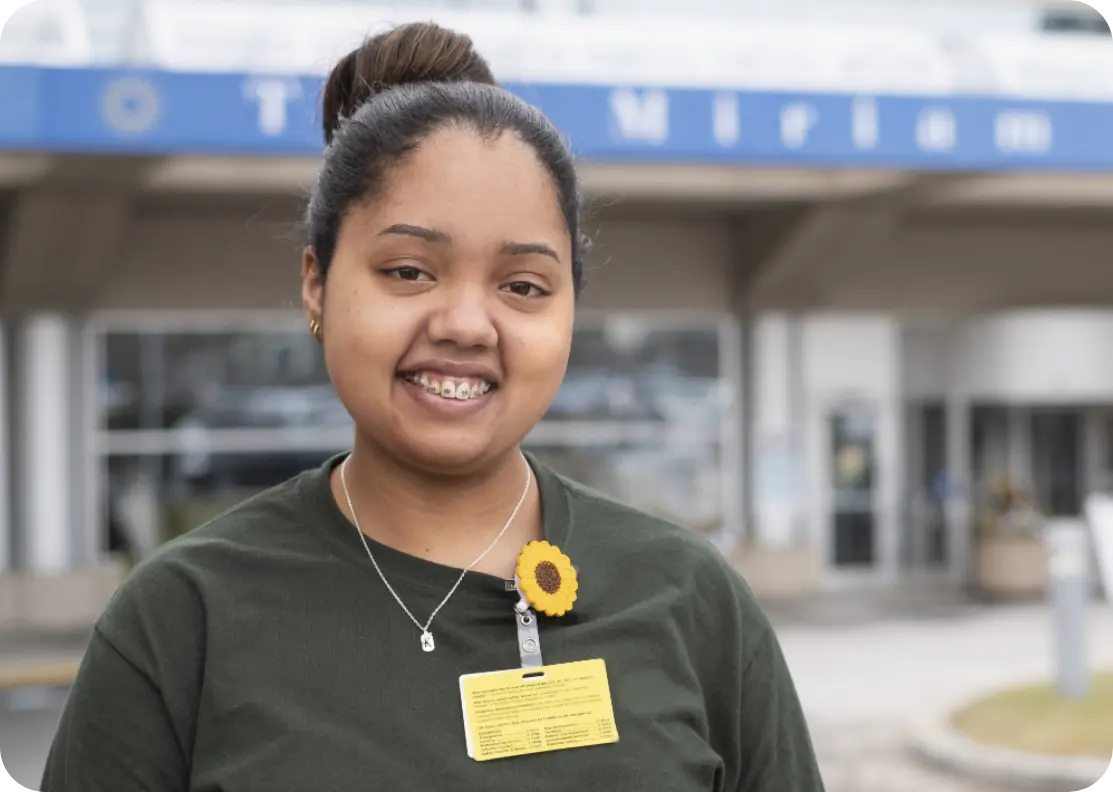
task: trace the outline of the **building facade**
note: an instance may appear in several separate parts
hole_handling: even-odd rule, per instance
[[[894,588],[915,577],[953,588],[969,582],[979,510],[1004,472],[1048,515],[1078,515],[1085,493],[1109,484],[1113,276],[1102,265],[1113,252],[1113,149],[1084,130],[1105,120],[1102,107],[1055,101],[1046,81],[1026,87],[1009,67],[1023,39],[998,44],[997,100],[967,98],[936,50],[918,49],[924,81],[895,98],[860,74],[842,94],[806,82],[850,77],[846,39],[825,54],[824,69],[795,71],[788,92],[699,87],[696,73],[633,87],[617,82],[515,84],[566,128],[581,161],[594,246],[568,377],[549,414],[527,441],[529,449],[575,478],[698,531],[738,559],[792,557],[797,592],[856,587]],[[24,64],[0,70],[0,105],[23,108],[0,132],[0,568],[63,575],[121,551],[139,557],[241,499],[347,448],[352,431],[298,310],[299,214],[319,156],[314,77],[187,63],[189,36],[171,42],[156,12],[151,22],[165,62],[152,72],[111,66],[58,71]],[[1090,42],[1069,57],[1058,43],[1036,53],[1050,63],[1092,63],[1112,54]],[[214,9],[179,6],[186,33]],[[350,21],[351,8],[316,17]]]

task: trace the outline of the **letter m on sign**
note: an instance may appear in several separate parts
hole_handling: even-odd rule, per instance
[[[612,91],[610,95],[610,125],[612,137],[622,141],[659,144],[666,142],[669,136],[669,117],[668,96],[665,91],[658,89],[639,91],[632,89],[619,88]]]

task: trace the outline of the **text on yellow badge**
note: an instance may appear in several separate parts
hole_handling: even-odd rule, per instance
[[[469,757],[481,761],[612,743],[619,741],[605,662],[598,659],[536,668],[466,675],[460,679],[466,741]]]

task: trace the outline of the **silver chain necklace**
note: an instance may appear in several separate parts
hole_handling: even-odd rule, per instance
[[[351,516],[367,554],[380,578],[397,603],[421,632],[421,647],[427,653],[435,650],[435,641],[429,628],[436,616],[454,594],[467,574],[490,553],[502,538],[516,517],[529,491],[532,476],[530,466],[523,457],[526,469],[526,478],[525,487],[513,511],[500,532],[486,549],[466,568],[462,571],[456,582],[438,606],[433,611],[424,626],[416,619],[390,584],[377,562],[358,520],[347,485],[346,470],[350,455],[342,464],[340,470],[341,483]]]

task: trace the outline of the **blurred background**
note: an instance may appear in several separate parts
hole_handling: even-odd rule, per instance
[[[890,705],[911,688],[937,699],[918,661],[984,639],[987,653],[954,669],[947,695],[1014,673],[1047,675],[1052,577],[1043,530],[1050,520],[1085,518],[1087,497],[1113,489],[1113,48],[1106,20],[1084,3],[1022,0],[448,0],[390,4],[373,0],[41,0],[17,12],[0,37],[0,648],[54,680],[130,565],[234,503],[348,447],[351,430],[299,310],[299,215],[322,151],[318,102],[322,79],[336,58],[387,24],[430,18],[470,33],[507,86],[536,104],[564,130],[579,158],[594,246],[567,382],[527,446],[564,473],[706,535],[732,559],[784,628],[786,645],[821,733],[845,709],[862,716],[861,700],[834,692],[890,672]],[[888,722],[879,716],[858,737],[841,726],[819,739],[832,772],[853,789],[870,789],[868,756],[887,756]],[[33,784],[54,699],[0,713],[0,752]],[[1095,610],[1091,650],[1113,668],[1109,609]],[[906,658],[885,628],[911,619],[921,630]],[[834,624],[849,654],[839,663],[818,662]],[[910,768],[895,758],[877,773],[894,790]],[[1086,555],[1096,602],[1102,590],[1096,552]],[[958,789],[917,775],[907,788]],[[15,725],[16,710],[34,713],[38,731]]]

